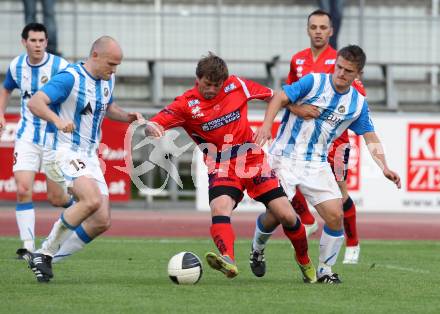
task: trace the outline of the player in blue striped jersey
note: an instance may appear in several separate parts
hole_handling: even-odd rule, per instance
[[[117,66],[122,62],[122,51],[118,43],[110,37],[104,36],[94,42],[88,58],[84,63],[72,64],[55,76],[39,91],[30,99],[29,108],[33,113],[50,123],[45,135],[45,144],[53,149],[54,163],[46,165],[45,169],[48,176],[63,185],[65,184],[77,199],[77,203],[66,209],[54,225],[51,232],[37,253],[26,256],[39,281],[49,281],[52,276],[51,263],[52,258],[61,258],[72,254],[110,227],[109,192],[101,169],[96,151],[100,142],[101,124],[104,117],[129,123],[143,119],[140,113],[126,113],[113,101],[114,76]]]
[[[401,185],[399,175],[388,168],[380,141],[374,131],[374,127],[369,115],[367,100],[351,86],[355,78],[361,74],[367,58],[360,47],[352,45],[344,48],[338,52],[334,74],[309,74],[291,85],[284,86],[283,91],[276,94],[269,104],[262,127],[255,134],[255,141],[262,146],[271,136],[272,123],[278,111],[289,104],[312,104],[321,112],[316,119],[305,120],[296,116],[286,109],[276,138],[269,149],[271,165],[276,172],[289,198],[292,199],[298,186],[307,199],[318,211],[325,223],[320,241],[319,262],[317,269],[318,282],[327,283],[340,283],[338,275],[332,272],[332,267],[336,262],[344,238],[343,225],[343,213],[340,191],[327,161],[327,156],[330,145],[342,132],[348,128],[363,136],[373,158],[382,170],[385,177],[395,183],[399,189]],[[278,223],[274,217],[267,214],[258,218],[253,245],[259,252],[263,252],[265,244]]]
[[[26,50],[26,53],[16,57],[9,66],[0,95],[0,133],[5,123],[4,113],[12,91],[16,88],[20,90],[21,101],[21,117],[18,123],[15,145],[13,170],[17,188],[17,194],[16,217],[21,239],[26,250],[34,251],[34,236],[35,214],[32,199],[32,190],[35,174],[40,171],[41,165],[46,159],[46,154],[43,150],[43,139],[46,126],[46,122],[31,113],[28,107],[28,101],[50,78],[68,65],[67,61],[60,57],[46,52],[48,42],[46,29],[44,25],[37,23],[30,23],[23,28],[22,35],[22,43]],[[71,201],[68,195],[53,181],[47,180],[48,199],[54,206],[69,206]],[[17,254],[24,250],[18,249]]]

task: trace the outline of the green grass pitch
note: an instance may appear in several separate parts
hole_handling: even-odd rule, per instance
[[[440,243],[432,241],[362,241],[361,263],[357,265],[343,265],[339,262],[333,269],[341,275],[343,283],[337,286],[315,284],[309,285],[302,283],[299,270],[293,261],[293,252],[287,241],[271,240],[266,251],[267,272],[264,278],[255,278],[250,271],[248,259],[250,240],[238,240],[236,244],[236,256],[240,274],[234,279],[227,279],[220,273],[210,269],[203,259],[204,253],[215,248],[210,239],[136,239],[102,238],[96,240],[81,252],[54,266],[55,278],[48,284],[38,284],[23,260],[15,260],[14,253],[20,244],[17,238],[0,237],[0,292],[0,313],[229,313],[428,313],[440,313]],[[202,258],[204,273],[200,282],[192,286],[181,286],[173,284],[168,278],[166,270],[169,258],[179,251],[192,251]],[[310,241],[310,253],[316,265],[318,241]]]

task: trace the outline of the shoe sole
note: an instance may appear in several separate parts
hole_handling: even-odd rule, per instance
[[[204,256],[208,264],[212,269],[217,270],[223,273],[228,278],[233,278],[237,276],[238,274],[238,270],[235,265],[225,262],[222,258],[218,256],[214,253],[208,253]]]
[[[358,264],[358,260],[345,260],[341,263],[348,265],[354,265]]]

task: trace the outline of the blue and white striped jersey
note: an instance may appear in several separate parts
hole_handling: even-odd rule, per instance
[[[331,74],[318,74],[314,73],[306,76],[294,83],[283,87],[284,91],[292,103],[298,102],[317,106],[321,112],[320,116],[315,119],[305,120],[296,116],[286,108],[276,137],[269,150],[270,154],[288,157],[298,160],[323,162],[327,161],[328,150],[332,142],[348,128],[360,135],[370,131],[374,131],[374,127],[369,115],[368,105],[366,99],[352,87],[343,95],[335,91],[331,78]]]
[[[18,124],[16,138],[25,140],[37,144],[43,144],[43,136],[47,122],[32,114],[27,105],[30,98],[34,94],[57,73],[68,65],[68,62],[62,58],[45,52],[42,62],[37,65],[30,65],[27,54],[19,55],[12,61],[7,72],[3,85],[5,89],[11,91],[17,88],[20,90],[21,100],[21,118]]]
[[[63,146],[75,151],[81,151],[93,154],[98,147],[101,137],[101,125],[106,113],[107,107],[113,103],[114,75],[107,81],[96,79],[85,69],[82,63],[69,65],[65,70],[56,75],[41,89],[51,100],[50,107],[61,119],[74,121],[75,129],[72,133],[65,133],[56,129],[54,125],[49,123],[46,131],[45,145],[54,149]]]

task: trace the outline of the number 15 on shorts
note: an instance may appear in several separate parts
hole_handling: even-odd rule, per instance
[[[73,167],[76,172],[81,171],[79,170],[85,169],[86,165],[81,159],[72,159],[69,164]]]

